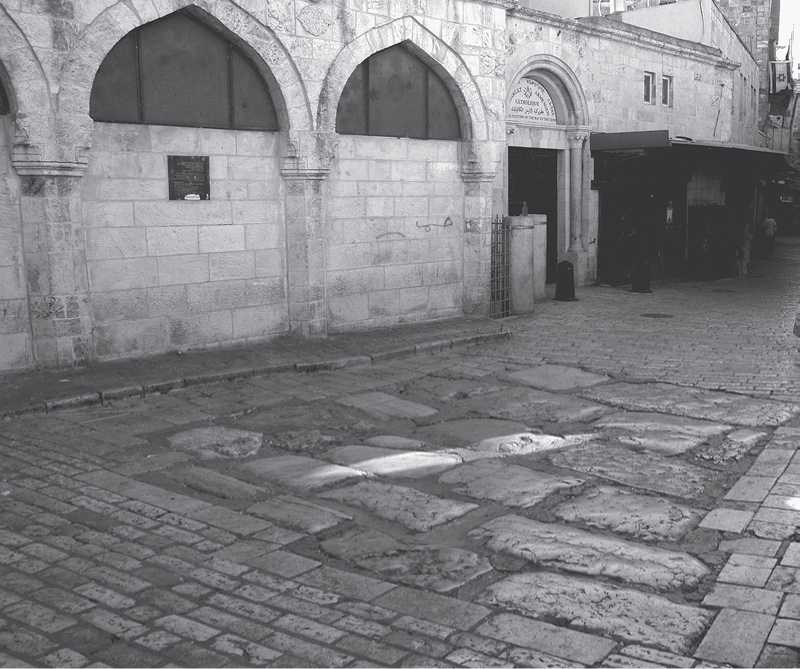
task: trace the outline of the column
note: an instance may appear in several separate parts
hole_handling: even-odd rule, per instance
[[[570,196],[569,254],[576,254],[582,251],[583,225],[583,171],[584,145],[589,133],[583,131],[569,132],[569,136]]]
[[[88,362],[92,353],[92,325],[82,217],[81,192],[86,163],[17,159],[12,163],[20,177],[24,261],[27,280],[34,360],[40,366],[75,366]]]

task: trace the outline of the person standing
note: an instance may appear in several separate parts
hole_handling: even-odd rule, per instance
[[[777,229],[777,222],[773,217],[769,216],[764,220],[762,227],[762,231],[764,239],[764,256],[767,258],[771,257],[774,251],[775,237]]]

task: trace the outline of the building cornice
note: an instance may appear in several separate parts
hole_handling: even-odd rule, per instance
[[[66,162],[16,159],[12,159],[12,164],[18,175],[23,176],[71,177],[76,178],[83,177],[87,169],[87,162]]]

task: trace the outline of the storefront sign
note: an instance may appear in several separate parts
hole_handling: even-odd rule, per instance
[[[210,200],[209,156],[168,156],[169,200]]]
[[[545,123],[556,124],[557,120],[555,108],[551,97],[545,87],[536,80],[522,77],[512,92],[507,119],[512,122]]]

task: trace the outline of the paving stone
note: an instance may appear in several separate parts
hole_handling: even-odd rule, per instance
[[[716,478],[716,473],[708,469],[684,463],[658,454],[646,452],[634,452],[624,447],[594,444],[559,452],[549,456],[553,464],[605,478],[622,484],[675,496],[692,498],[702,495],[706,486]]]
[[[539,566],[552,567],[585,574],[601,574],[632,583],[646,585],[663,591],[695,586],[709,571],[702,563],[685,553],[675,552],[621,540],[612,539],[562,525],[543,523],[519,516],[507,515],[491,520],[470,532],[470,536],[485,543],[492,550],[509,553]]]
[[[602,665],[603,667],[616,668],[626,668],[630,667],[634,668],[641,667],[647,668],[652,667],[661,667],[661,665],[652,663],[638,659],[631,658],[620,654],[615,653],[608,656],[604,661]]]
[[[440,625],[411,616],[402,616],[391,623],[393,628],[398,628],[413,633],[417,633],[435,637],[439,639],[444,640],[454,634],[455,629],[444,625]],[[456,645],[462,642],[456,640],[451,641]],[[454,636],[459,637],[463,636],[461,633]]]
[[[220,630],[213,628],[201,623],[179,615],[169,615],[156,620],[155,624],[177,635],[200,642],[206,641],[220,633]]]
[[[491,613],[485,607],[457,599],[415,589],[400,586],[382,595],[373,602],[378,605],[408,615],[419,617],[437,624],[449,626],[461,630],[467,630]]]
[[[762,556],[742,555],[734,553],[730,557],[718,576],[718,581],[750,586],[761,587],[766,584],[777,561],[776,559]]]
[[[767,588],[788,593],[800,593],[800,569],[788,567],[783,567],[779,566],[774,569],[767,583]]]
[[[748,475],[757,476],[780,477],[791,461],[794,454],[794,450],[769,448],[762,451],[756,459],[748,471]]]
[[[7,630],[0,629],[0,648],[16,655],[22,655],[30,657],[37,657],[57,648],[57,644],[45,637],[37,633],[20,628],[14,628]]]
[[[554,423],[576,423],[593,421],[610,411],[607,407],[576,397],[539,390],[513,387],[499,392],[459,401],[455,404],[461,409],[478,413],[495,418],[513,421],[520,421],[532,426],[536,426]]]
[[[324,589],[333,591],[346,597],[365,601],[369,601],[395,587],[393,584],[323,565],[317,569],[306,573],[298,577],[297,581]]]
[[[583,394],[588,397],[631,410],[655,411],[752,427],[776,426],[786,421],[800,411],[799,405],[753,398],[748,396],[660,383],[638,383],[620,382],[587,389]]]
[[[264,645],[311,661],[317,665],[329,667],[343,667],[348,665],[355,659],[351,656],[335,650],[276,631],[269,631],[262,641]],[[343,639],[336,643],[341,647]],[[303,665],[308,666],[307,662]]]
[[[163,472],[165,474],[179,483],[191,489],[225,499],[236,500],[255,500],[269,492],[261,487],[255,486],[235,478],[207,468],[196,466],[189,466]]]
[[[456,492],[478,499],[486,499],[501,502],[507,506],[522,507],[532,506],[542,501],[553,492],[581,485],[584,480],[579,478],[559,476],[536,471],[524,467],[493,461],[481,461],[460,466],[440,476],[439,481],[453,487]]]
[[[385,578],[421,588],[429,588],[439,592],[448,592],[493,569],[489,560],[467,550],[445,546],[405,544],[383,533],[363,528],[355,528],[340,536],[321,542],[322,551],[341,559],[350,561],[365,569],[381,575]]]
[[[751,476],[747,475],[740,478],[732,487],[723,499],[730,500],[756,502],[760,502],[766,498],[775,483],[775,477]]]
[[[755,514],[755,520],[781,524],[788,525],[796,525],[800,524],[800,510],[775,509],[762,506]]]
[[[716,618],[694,654],[696,658],[739,666],[750,667],[755,665],[775,619],[772,615],[729,609],[723,609]]]
[[[590,665],[602,660],[615,648],[616,643],[598,636],[572,630],[513,614],[501,614],[493,616],[489,621],[483,623],[477,630],[480,634],[545,653],[561,658]]]
[[[135,643],[155,652],[160,652],[173,645],[182,641],[181,637],[175,635],[165,631],[159,630],[135,639]]]
[[[353,519],[352,517],[337,510],[312,503],[306,500],[292,496],[286,495],[284,496],[276,497],[249,507],[248,512],[289,526],[304,532],[316,533],[335,526],[344,521]]]
[[[245,658],[252,664],[259,666],[263,666],[281,656],[281,652],[272,649],[265,646],[232,634],[224,634],[213,640],[213,647],[220,652],[239,657]]]
[[[800,649],[800,620],[796,620],[777,618],[768,639],[770,643],[785,646],[787,646]]]
[[[49,654],[43,658],[43,663],[48,666],[55,667],[83,667],[88,663],[88,659],[83,655],[77,652],[67,648],[63,648]]]
[[[709,444],[695,452],[698,457],[722,465],[740,460],[746,454],[759,442],[767,437],[768,433],[748,428],[743,428],[729,433],[720,443]]]
[[[702,603],[706,606],[753,611],[760,613],[777,614],[783,594],[771,590],[721,583],[716,583],[713,590],[705,596]]]
[[[379,663],[384,666],[394,665],[409,653],[407,650],[402,650],[375,640],[352,634],[344,637],[337,643],[337,647],[350,653],[366,657]]]
[[[100,629],[118,637],[125,639],[131,639],[140,636],[146,632],[147,628],[136,622],[120,615],[102,609],[96,608],[81,614],[81,618]]]
[[[800,509],[800,496],[789,496],[773,494],[769,494],[762,503],[762,506],[770,508],[781,509],[796,510]]]
[[[766,644],[755,666],[760,668],[763,667],[777,668],[786,667],[796,667],[800,666],[800,652],[789,647]]]
[[[285,631],[300,635],[322,643],[332,644],[346,634],[344,631],[328,625],[293,614],[287,614],[275,620],[270,624]]]
[[[546,364],[518,371],[508,375],[507,379],[526,385],[547,390],[558,391],[589,387],[610,380],[607,376],[588,372],[572,367],[557,365]]]
[[[216,607],[226,610],[235,615],[252,621],[254,620],[263,623],[267,623],[277,618],[279,614],[274,610],[252,602],[225,594],[218,593],[213,595],[208,599],[208,603]]]
[[[236,534],[249,535],[271,527],[271,523],[266,522],[262,519],[254,516],[233,511],[222,506],[210,506],[202,509],[190,511],[188,515],[195,519],[221,528]]]
[[[641,643],[675,653],[685,653],[690,651],[713,617],[712,613],[698,608],[677,604],[659,596],[588,580],[547,573],[520,573],[508,577],[490,586],[479,598],[480,603],[504,608],[527,616],[549,620],[563,620],[571,626],[624,639],[629,642]]]
[[[800,448],[800,430],[796,427],[780,427],[775,430],[772,438],[769,443],[769,447],[787,448],[796,449]]]
[[[647,448],[671,455],[684,453],[713,437],[722,434],[730,429],[729,425],[714,423],[655,413],[622,412],[606,416],[596,422],[594,426],[602,428],[604,432],[616,435],[618,439],[624,443]]]
[[[457,665],[465,667],[474,667],[478,668],[485,667],[515,667],[514,663],[506,660],[502,660],[482,653],[472,649],[464,648],[460,648],[448,654],[445,659]],[[548,664],[545,666],[559,666]]]
[[[94,583],[90,583],[74,589],[75,591],[87,598],[105,605],[113,609],[122,609],[129,608],[135,605],[135,600],[120,594],[114,591]]]
[[[364,443],[377,447],[411,451],[420,450],[424,450],[426,445],[425,442],[417,439],[411,439],[406,437],[390,435],[381,435],[367,438]]]
[[[339,501],[366,509],[384,518],[396,521],[413,530],[426,531],[437,525],[453,520],[476,508],[477,505],[433,496],[410,488],[370,481],[357,484],[323,493],[322,497]]]
[[[780,541],[786,539],[793,537],[795,533],[795,525],[756,520],[752,520],[749,526],[748,530],[758,537]]]
[[[781,565],[791,567],[800,567],[800,542],[792,542],[787,548],[781,560]]]
[[[582,493],[578,496],[563,502],[552,509],[555,516],[564,521],[571,523],[575,522],[646,540],[664,540],[675,541],[681,538],[689,529],[693,528],[702,516],[702,511],[672,501],[666,498],[640,494],[624,489],[607,486],[600,486]]]
[[[667,667],[685,668],[692,667],[696,661],[693,658],[674,654],[638,645],[630,645],[624,647],[621,652],[627,656],[643,660]]]
[[[563,437],[529,432],[520,432],[500,436],[487,438],[465,448],[452,449],[466,462],[482,459],[497,458],[519,455],[533,455],[544,452],[564,448],[571,445],[571,440]]]
[[[188,616],[208,625],[215,628],[235,633],[254,641],[258,641],[264,636],[265,632],[263,626],[259,624],[228,613],[212,607],[204,606],[187,613]]]
[[[435,415],[439,412],[431,407],[421,404],[401,399],[392,395],[381,392],[369,392],[336,398],[336,401],[344,405],[357,408],[379,419],[400,418],[423,418]]]
[[[787,594],[779,614],[782,618],[789,618],[800,619],[800,595]]]
[[[154,667],[164,663],[164,659],[155,654],[123,642],[119,641],[99,650],[93,657],[106,663],[99,666],[122,667]],[[176,654],[189,666],[204,666],[198,663],[194,663],[184,652]]]
[[[327,458],[338,464],[345,465],[373,476],[408,478],[420,478],[449,469],[461,463],[461,458],[454,454],[418,451],[401,451],[370,446],[351,445],[332,449],[325,454]]]
[[[95,606],[94,602],[88,599],[59,588],[45,588],[31,592],[31,597],[42,603],[67,613],[79,613]],[[18,598],[4,601],[3,593],[0,591],[0,608],[14,601],[18,601]]]
[[[229,663],[228,658],[216,652],[210,650],[199,645],[192,641],[186,641],[168,648],[163,654],[181,666],[200,667],[205,667],[214,668],[224,666]]]
[[[220,458],[233,459],[248,457],[256,454],[261,449],[263,437],[262,433],[235,429],[221,426],[211,426],[191,429],[171,435],[168,439],[171,446],[194,454],[204,460],[208,460]]]
[[[746,528],[753,516],[753,512],[726,508],[717,508],[709,512],[698,525],[702,528],[716,530],[733,533],[741,533]]]
[[[286,578],[291,578],[317,567],[320,563],[314,560],[283,550],[277,550],[265,555],[248,559],[247,563],[253,566]]]
[[[315,489],[351,478],[358,478],[363,477],[364,473],[358,470],[328,463],[323,461],[301,456],[286,455],[272,457],[249,461],[240,465],[256,477],[278,482],[293,488],[304,490]]]
[[[477,443],[485,439],[529,432],[529,427],[525,424],[511,421],[487,418],[469,418],[465,419],[449,420],[426,427],[419,430],[428,442],[446,446],[463,446]]]
[[[323,622],[327,624],[332,624],[344,616],[341,612],[326,606],[320,606],[312,602],[290,596],[286,594],[279,594],[269,600],[270,606],[281,609],[285,611]]]
[[[22,601],[3,609],[3,614],[46,633],[57,632],[72,626],[77,623],[76,619],[59,613],[51,609],[29,601]]]

